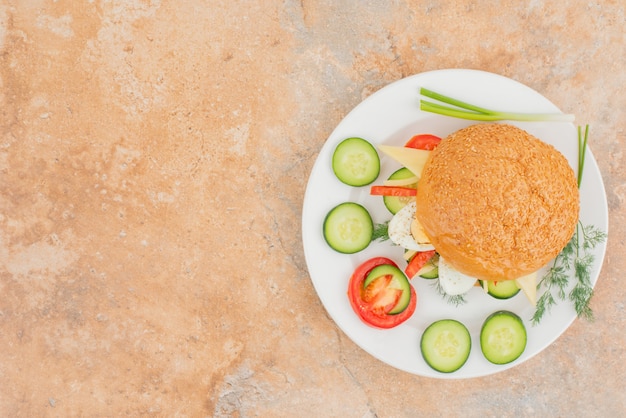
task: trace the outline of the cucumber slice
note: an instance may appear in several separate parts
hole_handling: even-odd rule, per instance
[[[383,196],[383,201],[387,209],[393,214],[395,214],[416,197],[412,196],[405,197],[387,196]],[[416,176],[410,170],[405,167],[402,167],[393,173],[389,176],[388,180],[393,180],[409,178]],[[414,187],[417,185],[409,185],[405,187]]]
[[[434,264],[429,264],[427,263],[418,273],[419,276],[425,279],[436,279],[439,277],[438,270],[438,266],[432,265]]]
[[[392,279],[388,287],[389,288],[401,290],[402,292],[401,296],[394,308],[387,313],[390,314],[398,314],[404,311],[409,305],[411,294],[410,284],[404,272],[395,266],[388,264],[383,264],[372,269],[368,274],[364,282],[363,287],[367,287],[374,279],[384,275],[391,275]]]
[[[451,373],[461,368],[466,362],[469,356],[471,349],[471,339],[470,334],[466,327],[458,321],[451,319],[443,319],[435,322],[428,326],[422,335],[420,346],[422,355],[427,364],[435,370],[444,373]]]
[[[489,280],[487,283],[487,293],[495,298],[500,299],[507,299],[511,298],[515,296],[519,293],[520,289],[517,284],[515,280],[493,281]],[[485,284],[481,281],[481,287]]]
[[[361,138],[355,137],[344,139],[336,148],[332,157],[332,168],[335,174],[340,181],[351,186],[360,187],[371,183],[378,177],[380,170],[380,158],[375,148],[367,141]]]
[[[439,258],[439,254],[436,253],[417,273],[420,277],[427,279],[435,279],[439,277],[438,272]]]
[[[506,364],[518,359],[525,349],[527,341],[527,336],[526,329],[520,317],[513,313],[508,311],[497,311],[489,316],[485,321],[481,329],[480,338],[481,349],[486,359],[492,363],[497,364]]]
[[[360,251],[366,248],[370,243],[372,239],[373,229],[373,222],[369,213],[366,208],[359,204],[351,202],[346,202],[338,205],[331,210],[327,215],[323,224],[323,232],[324,238],[330,247],[341,253],[352,254]]]

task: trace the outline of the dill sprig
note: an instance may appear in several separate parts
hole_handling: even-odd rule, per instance
[[[385,241],[389,240],[388,227],[389,221],[387,221],[382,223],[374,225],[374,227],[372,237],[372,241]]]
[[[535,325],[539,323],[546,313],[549,313],[558,300],[569,300],[574,306],[577,316],[592,321],[593,313],[589,303],[594,294],[591,279],[591,270],[595,261],[595,257],[592,251],[595,247],[607,239],[607,233],[592,225],[584,225],[579,219],[572,239],[555,259],[552,265],[538,283],[538,288],[543,286],[545,290],[537,302],[536,309],[531,321]],[[581,185],[588,139],[589,125],[586,125],[584,136],[580,127],[578,129],[578,188]],[[567,292],[572,271],[576,281],[571,291]],[[556,298],[552,292],[556,293]]]
[[[555,259],[551,267],[538,283],[538,287],[544,286],[545,291],[537,302],[536,309],[531,321],[534,325],[538,324],[545,314],[550,312],[551,308],[560,300],[568,300],[573,303],[577,315],[588,320],[593,320],[593,313],[589,305],[594,292],[591,280],[591,270],[595,261],[595,256],[591,251],[598,245],[606,240],[607,234],[593,225],[584,225],[579,220],[573,237],[567,245]],[[572,272],[576,281],[571,291],[567,292],[570,276]]]

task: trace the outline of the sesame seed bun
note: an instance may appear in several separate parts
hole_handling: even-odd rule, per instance
[[[574,172],[563,155],[554,148],[519,128],[504,124],[476,124],[460,130],[446,137],[432,153],[424,168],[418,187],[416,217],[436,249],[445,260],[462,273],[484,280],[511,280],[536,271],[557,255],[572,237],[579,213],[579,193]]]

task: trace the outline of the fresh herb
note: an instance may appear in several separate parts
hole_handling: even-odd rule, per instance
[[[442,103],[436,103],[428,100],[420,99],[420,109],[424,111],[457,118],[482,121],[514,120],[517,121],[547,121],[570,122],[574,122],[574,115],[558,113],[533,113],[503,112],[481,107],[455,99],[422,87],[419,94],[428,98],[433,99]]]
[[[567,245],[555,259],[551,267],[538,283],[538,287],[545,286],[545,291],[537,302],[536,310],[531,320],[534,326],[539,323],[545,314],[550,312],[551,308],[560,300],[568,300],[573,303],[577,315],[588,320],[593,320],[593,313],[589,305],[593,294],[593,287],[591,281],[591,269],[595,260],[592,250],[607,239],[607,234],[593,225],[584,225],[579,221],[573,236]],[[589,125],[586,125],[584,137],[580,126],[578,130],[578,188],[581,184],[588,139]],[[571,291],[566,293],[572,269],[576,282]],[[556,299],[552,292],[556,291]]]
[[[432,280],[432,285],[435,289],[447,303],[451,304],[457,307],[466,303],[467,301],[464,294],[456,295],[451,295],[447,294],[441,285],[439,277],[436,279]]]
[[[573,237],[567,245],[555,259],[551,267],[538,283],[538,287],[545,286],[545,291],[537,302],[536,309],[531,321],[535,325],[539,323],[545,314],[550,312],[551,308],[560,300],[568,300],[573,303],[577,315],[588,320],[593,320],[593,313],[589,305],[591,299],[593,295],[593,287],[591,281],[591,269],[595,261],[595,257],[591,251],[599,244],[606,240],[607,234],[593,225],[584,225],[579,220]],[[572,270],[576,281],[572,291],[567,292],[570,277]]]
[[[389,221],[386,221],[386,222],[379,224],[374,225],[374,228],[372,236],[372,241],[385,241],[389,240],[388,227]]]

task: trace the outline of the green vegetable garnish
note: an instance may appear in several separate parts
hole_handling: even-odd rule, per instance
[[[593,313],[589,305],[591,299],[593,295],[593,288],[591,282],[591,268],[594,264],[595,258],[591,251],[600,243],[606,239],[607,234],[592,225],[584,226],[579,220],[574,235],[568,244],[555,259],[553,265],[538,283],[538,287],[543,286],[547,289],[537,302],[536,310],[532,318],[533,325],[538,324],[546,313],[548,313],[558,300],[564,300],[568,299],[573,303],[577,315],[588,320],[593,320]],[[567,295],[566,291],[570,278],[571,270],[573,270],[576,283],[573,289]],[[556,299],[552,291],[556,292]]]
[[[589,125],[586,125],[585,129],[584,138],[582,134],[582,129],[579,125],[578,130],[578,173],[577,182],[579,189],[581,184],[583,175],[587,144],[588,141]]]
[[[388,229],[389,220],[385,222],[380,224],[375,224],[372,236],[372,241],[378,241],[376,240],[385,241],[389,240]]]
[[[518,121],[540,121],[573,122],[575,116],[571,114],[553,113],[529,113],[503,112],[481,107],[452,98],[422,87],[419,94],[428,98],[436,100],[445,104],[436,103],[428,100],[420,99],[420,109],[424,111],[457,118],[481,121],[513,120]]]
[[[606,240],[607,234],[593,225],[584,225],[579,220],[572,239],[555,259],[552,266],[539,282],[537,287],[544,286],[546,290],[537,302],[536,310],[531,320],[534,325],[538,324],[546,313],[557,303],[552,291],[554,290],[559,300],[569,299],[573,304],[577,315],[588,320],[593,320],[593,313],[589,305],[591,299],[593,295],[593,288],[591,282],[591,268],[594,264],[595,258],[591,251],[599,244]],[[581,184],[588,138],[589,125],[586,125],[584,136],[581,127],[578,128],[578,188]],[[572,269],[576,282],[573,289],[567,295],[566,290]]]

